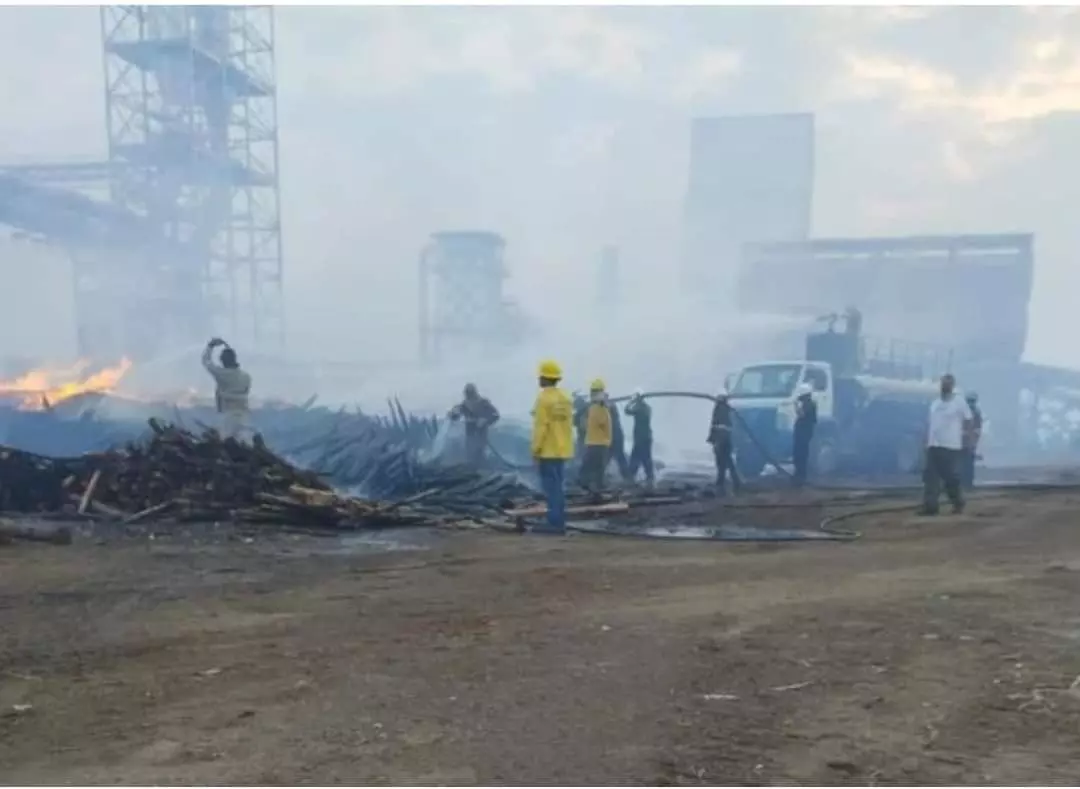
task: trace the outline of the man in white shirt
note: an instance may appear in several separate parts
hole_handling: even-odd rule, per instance
[[[922,514],[935,516],[938,512],[941,487],[944,486],[955,514],[962,512],[964,506],[960,483],[960,463],[964,447],[964,438],[973,417],[972,413],[965,400],[955,395],[955,379],[950,373],[941,378],[940,397],[934,400],[929,409],[929,424],[924,475],[924,498]]]

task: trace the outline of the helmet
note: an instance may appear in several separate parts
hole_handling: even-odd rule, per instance
[[[809,384],[804,382],[799,384],[796,390],[796,396],[801,397],[810,394],[812,394],[813,390],[812,386]]]
[[[553,360],[549,359],[541,362],[538,371],[538,377],[555,380],[561,380],[562,376],[562,370],[558,363]]]
[[[594,379],[590,385],[590,391],[594,392],[599,391],[605,390],[605,384],[603,380],[599,378]]]
[[[973,391],[968,391],[965,396],[965,400],[970,403],[974,403],[978,401],[978,396],[977,392]]]

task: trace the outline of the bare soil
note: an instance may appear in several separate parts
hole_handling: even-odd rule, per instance
[[[249,540],[184,537],[81,539],[66,547],[22,543],[0,547],[0,780],[10,783],[239,784],[1071,784],[1080,773],[1080,692],[1068,690],[1080,672],[1080,496],[1061,492],[976,497],[965,515],[922,519],[906,513],[867,516],[851,522],[864,536],[850,543],[743,544],[457,533],[415,538],[412,551],[371,552],[327,538],[262,536]],[[744,511],[736,520],[792,521],[820,516],[812,509]],[[701,506],[639,515],[661,521],[726,517]]]

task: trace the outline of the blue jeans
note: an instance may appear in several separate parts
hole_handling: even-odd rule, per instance
[[[541,486],[547,501],[547,522],[550,529],[557,531],[564,531],[566,523],[566,506],[564,484],[564,476],[566,461],[561,459],[539,459],[538,464]]]

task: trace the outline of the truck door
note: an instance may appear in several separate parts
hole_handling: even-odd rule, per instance
[[[812,386],[814,399],[818,408],[818,416],[820,420],[832,420],[834,416],[834,398],[831,369],[826,366],[808,365],[804,371],[802,381]]]

